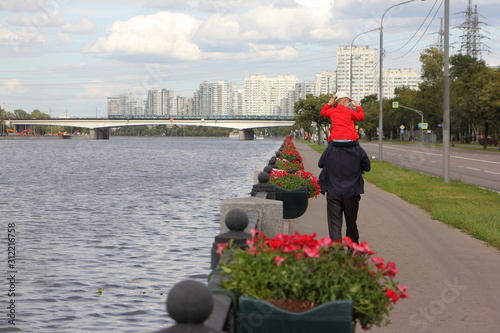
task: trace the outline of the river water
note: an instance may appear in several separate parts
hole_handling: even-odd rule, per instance
[[[154,332],[173,324],[164,307],[169,290],[178,282],[190,278],[206,283],[203,276],[210,274],[210,252],[214,238],[219,232],[219,218],[220,204],[223,199],[248,196],[252,188],[254,170],[263,168],[282,142],[278,140],[243,141],[226,139],[166,138],[126,138],[113,137],[109,140],[0,140],[0,217],[2,253],[0,331],[27,332]],[[15,223],[15,266],[8,268],[8,227]],[[9,305],[15,300],[15,326],[8,323]],[[13,286],[8,277],[15,275],[15,296],[6,296]]]

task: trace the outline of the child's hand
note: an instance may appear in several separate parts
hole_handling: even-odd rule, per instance
[[[335,100],[335,98],[330,98],[329,102],[327,104],[331,106],[334,104]]]

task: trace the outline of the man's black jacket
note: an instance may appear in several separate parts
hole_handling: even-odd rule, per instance
[[[329,145],[319,159],[318,165],[322,170],[319,176],[319,182],[322,192],[329,192],[334,194],[351,195],[358,195],[364,192],[364,181],[362,177],[362,173],[370,171],[371,167],[370,161],[365,150],[361,147],[357,141],[353,142],[339,142],[331,141]]]

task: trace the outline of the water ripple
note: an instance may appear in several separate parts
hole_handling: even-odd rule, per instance
[[[108,141],[74,140],[59,140],[2,141],[2,155],[10,158],[0,158],[0,199],[0,219],[2,227],[16,222],[16,259],[18,283],[16,326],[8,325],[5,320],[0,321],[0,332],[71,332],[90,331],[123,332],[153,332],[173,324],[165,312],[165,303],[169,290],[180,281],[191,277],[205,283],[210,270],[210,252],[214,238],[219,232],[219,212],[221,200],[228,198],[248,196],[252,186],[254,169],[263,167],[282,141],[274,140],[243,141],[215,139],[131,139],[114,137]]]

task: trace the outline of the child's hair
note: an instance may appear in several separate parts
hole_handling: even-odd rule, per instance
[[[335,96],[334,98],[334,102],[333,107],[337,107],[338,105],[338,103],[340,99]]]

